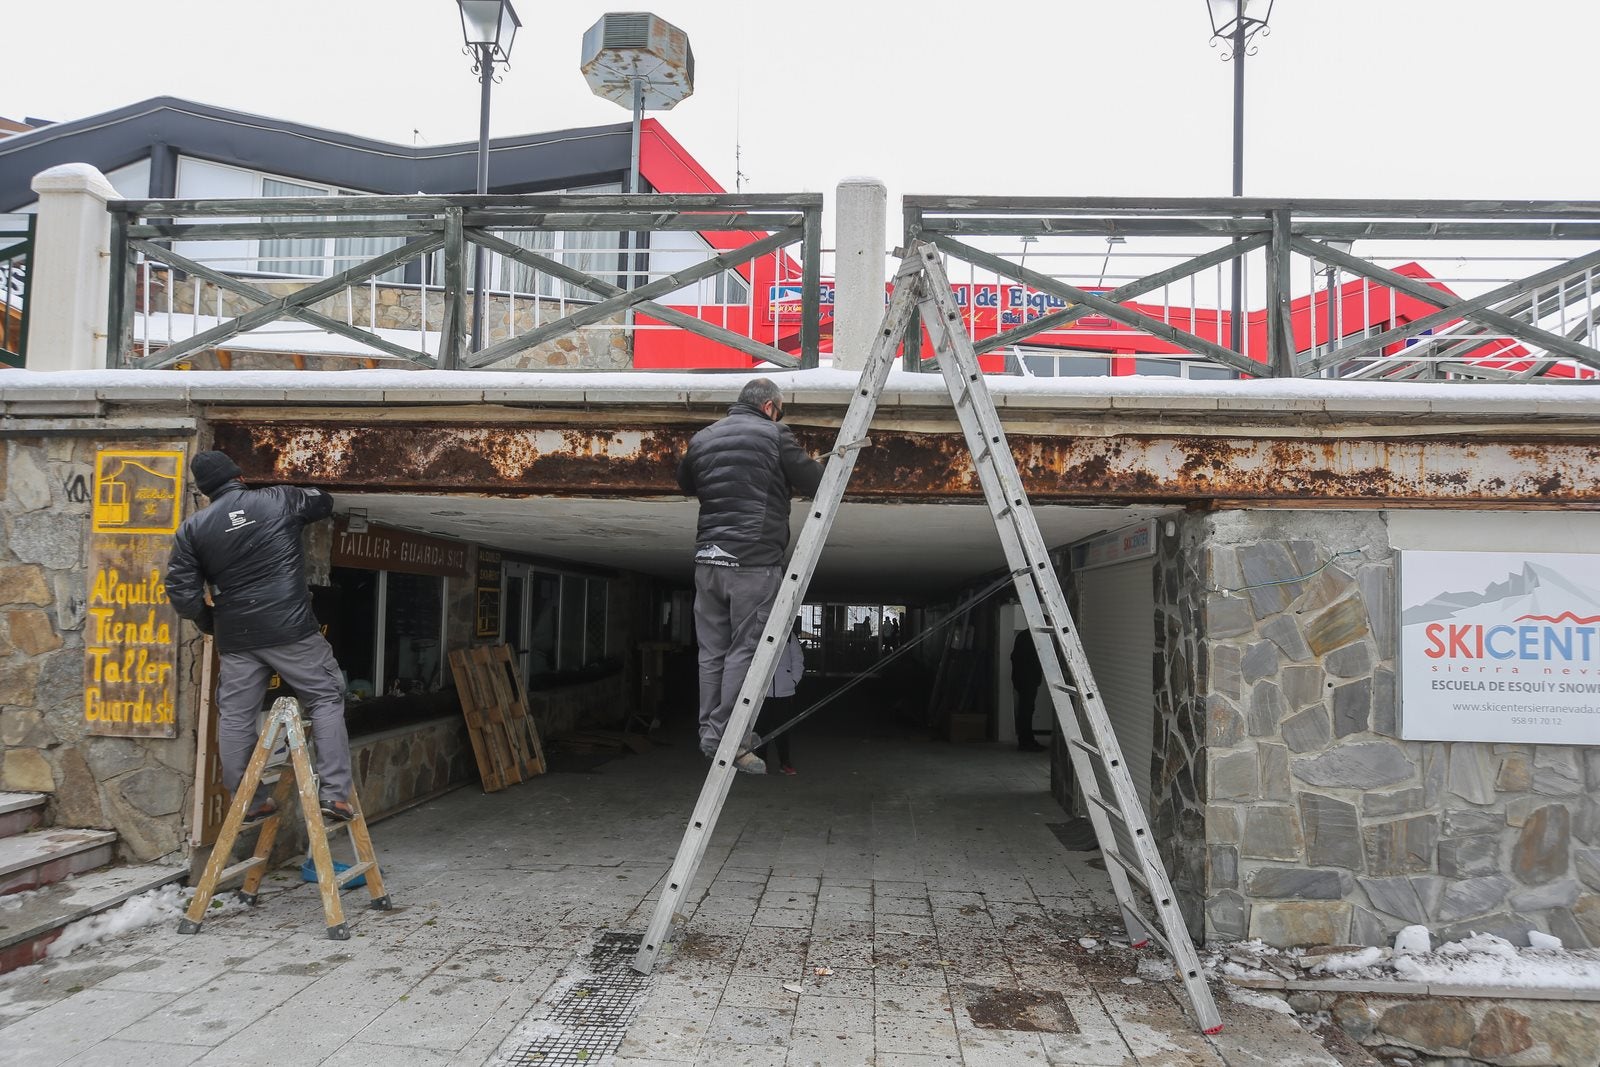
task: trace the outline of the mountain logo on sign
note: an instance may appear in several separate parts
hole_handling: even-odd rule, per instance
[[[1447,591],[1439,594],[1424,603],[1406,608],[1402,616],[1402,626],[1409,626],[1443,620],[1478,621],[1511,617],[1517,621],[1532,620],[1556,623],[1567,621],[1581,625],[1600,621],[1600,593],[1571,580],[1557,570],[1526,561],[1519,571],[1514,571],[1478,590]]]

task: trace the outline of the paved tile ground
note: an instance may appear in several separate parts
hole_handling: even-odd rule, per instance
[[[986,745],[957,746],[907,738],[803,737],[797,745],[798,777],[739,778],[696,883],[685,935],[655,968],[617,1052],[583,1059],[626,1067],[657,1065],[1099,1065],[1128,1064],[1331,1067],[1341,1063],[1286,1017],[1224,1003],[1225,1032],[1210,1041],[1194,1031],[1178,985],[1137,967],[1141,953],[1111,945],[1113,898],[1093,855],[1066,851],[1048,827],[1066,817],[1049,795],[1046,758]],[[211,919],[197,937],[154,926],[0,980],[0,1067],[111,1064],[473,1065],[511,1062],[517,1050],[558,1028],[559,1004],[591,992],[574,984],[599,930],[643,930],[706,768],[688,742],[610,761],[588,773],[555,773],[491,796],[469,788],[380,824],[373,831],[396,910],[367,912],[362,889],[346,895],[354,938],[328,942],[313,888],[275,873],[258,908]]]

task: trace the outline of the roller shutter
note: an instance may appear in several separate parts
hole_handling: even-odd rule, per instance
[[[1155,718],[1152,673],[1154,650],[1153,560],[1146,559],[1081,571],[1076,577],[1080,592],[1078,624],[1090,666],[1112,722],[1127,767],[1148,818],[1150,811],[1152,735]]]

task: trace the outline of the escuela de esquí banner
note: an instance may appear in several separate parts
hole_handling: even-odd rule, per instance
[[[1408,551],[1400,552],[1399,570],[1401,737],[1409,739],[1600,745],[1600,554]]]

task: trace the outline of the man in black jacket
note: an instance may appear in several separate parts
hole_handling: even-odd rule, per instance
[[[695,615],[700,674],[699,739],[702,752],[709,757],[716,753],[780,584],[789,535],[790,500],[795,491],[812,497],[820,484],[823,466],[804,452],[790,430],[781,423],[784,411],[780,389],[770,379],[758,378],[747,383],[726,417],[695,434],[677,469],[679,485],[700,500],[696,540]],[[736,766],[747,773],[765,773],[764,762],[750,751],[760,743],[752,730],[746,736]]]
[[[185,520],[177,531],[167,567],[166,592],[176,611],[213,635],[221,663],[217,691],[219,753],[226,788],[236,792],[259,736],[258,715],[270,677],[275,671],[294,691],[311,715],[322,814],[344,820],[353,818],[351,762],[344,716],[344,678],[312,611],[301,540],[302,527],[332,514],[333,498],[319,490],[282,486],[247,489],[239,479],[240,468],[222,451],[204,451],[195,456],[190,467],[197,488],[211,504]],[[274,811],[270,788],[258,787],[246,818],[258,819]]]
[[[1029,629],[1023,628],[1016,633],[1011,654],[1011,679],[1014,692],[1014,721],[1018,750],[1028,752],[1045,751],[1045,746],[1039,744],[1033,730],[1033,723],[1035,704],[1043,675],[1034,636]]]

